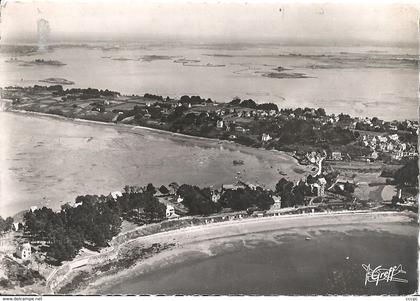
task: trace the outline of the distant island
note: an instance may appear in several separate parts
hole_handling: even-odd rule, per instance
[[[39,82],[43,82],[52,84],[65,85],[73,85],[74,83],[75,82],[62,78],[46,78],[48,79],[39,80]]]
[[[7,62],[19,62],[21,66],[35,66],[40,65],[57,66],[63,66],[67,64],[61,62],[57,60],[48,60],[40,59],[36,59],[31,61],[14,60],[10,60]]]
[[[293,79],[302,78],[311,78],[311,77],[303,73],[291,72],[284,72],[292,69],[281,67],[282,66],[275,68],[272,70],[277,72],[271,72],[263,73],[263,76],[266,77],[282,79],[293,78]]]

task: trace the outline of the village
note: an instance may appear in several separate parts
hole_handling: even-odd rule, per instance
[[[70,118],[131,125],[138,125],[173,132],[196,136],[226,140],[249,146],[281,150],[293,153],[304,165],[307,161],[307,156],[314,152],[320,153],[325,150],[330,158],[334,160],[396,163],[413,158],[418,155],[417,147],[418,121],[384,121],[375,117],[371,118],[352,117],[344,114],[326,114],[324,109],[301,108],[293,109],[280,109],[273,103],[256,104],[252,99],[242,100],[236,98],[226,103],[219,103],[209,99],[203,99],[199,96],[182,96],[179,100],[146,93],[144,96],[124,95],[114,91],[91,89],[65,89],[60,85],[53,86],[15,87],[7,87],[0,90],[1,100],[11,102],[8,109],[51,114]]]

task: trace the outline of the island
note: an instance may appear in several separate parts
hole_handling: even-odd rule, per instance
[[[43,82],[51,84],[66,85],[73,85],[74,83],[75,82],[62,78],[46,78],[48,79],[39,80],[39,82]]]
[[[19,60],[16,62],[21,62],[20,66],[62,66],[66,65],[66,64],[57,60],[50,60],[38,59],[34,59],[36,60],[28,61],[19,61]]]

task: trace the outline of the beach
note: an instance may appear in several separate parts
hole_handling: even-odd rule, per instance
[[[172,182],[187,184],[218,187],[223,184],[235,183],[239,180],[273,188],[284,172],[289,179],[296,181],[309,171],[307,167],[301,166],[294,158],[283,152],[263,150],[239,145],[226,141],[195,137],[135,126],[118,125],[80,120],[72,120],[44,114],[0,112],[0,151],[2,188],[0,192],[1,201],[0,208],[3,216],[12,215],[31,206],[46,206],[56,209],[80,195],[91,194],[102,194],[107,195],[112,191],[119,191],[126,185],[144,186],[150,183],[157,185],[167,185]],[[234,160],[243,160],[245,165],[237,166],[233,165]]]
[[[361,264],[381,265],[402,264],[410,283],[404,286],[399,285],[380,286],[381,293],[399,294],[411,291],[417,287],[416,267],[412,264],[417,255],[417,218],[416,214],[390,212],[344,213],[272,217],[226,222],[185,228],[133,239],[114,247],[113,253],[118,254],[109,257],[114,259],[125,250],[132,250],[139,246],[145,247],[154,244],[170,243],[174,246],[142,260],[130,268],[114,274],[98,276],[86,281],[78,288],[77,293],[84,294],[94,294],[100,292],[104,294],[194,294],[220,293],[225,294],[258,293],[259,290],[248,290],[246,285],[238,285],[243,281],[254,282],[254,288],[260,285],[265,294],[293,294],[293,288],[297,292],[306,294],[327,293],[351,293],[374,294],[380,289],[374,286],[364,286],[364,274]],[[89,273],[96,266],[87,264],[73,270],[74,276],[83,272]],[[216,269],[220,269],[225,265],[232,275],[230,280],[218,273]],[[269,279],[263,272],[265,265],[272,266]],[[228,269],[242,256],[242,264],[236,265],[239,269]],[[214,284],[203,285],[198,279],[212,280]],[[279,260],[285,265],[285,270],[273,265]],[[298,290],[305,284],[313,284],[306,291]],[[298,283],[294,285],[286,285],[288,277]],[[213,266],[212,272],[204,272],[202,265],[208,268]],[[246,279],[239,274],[247,275],[252,270],[256,271]],[[279,282],[276,286],[271,277],[279,278]],[[218,277],[232,283],[227,286]],[[258,276],[265,280],[268,286],[259,281]],[[317,273],[326,276],[317,280]],[[94,263],[100,265],[107,261]],[[265,251],[268,258],[263,258]]]

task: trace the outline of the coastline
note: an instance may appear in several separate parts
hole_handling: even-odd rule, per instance
[[[252,247],[261,242],[273,243],[273,232],[282,236],[304,239],[309,236],[315,238],[315,234],[322,235],[323,231],[340,231],[365,230],[394,232],[400,235],[415,235],[419,232],[415,226],[410,233],[396,227],[417,222],[417,216],[411,213],[391,212],[350,212],[294,215],[251,219],[188,227],[135,238],[123,242],[94,256],[102,260],[84,259],[77,265],[77,259],[69,263],[77,267],[72,269],[65,265],[59,268],[65,271],[64,275],[59,273],[47,282],[56,284],[51,288],[56,292],[72,281],[75,286],[72,293],[83,294],[93,294],[108,289],[113,285],[143,274],[154,271],[194,259],[200,260],[229,252],[234,252],[239,247],[244,247],[244,241]],[[78,275],[100,269],[104,265],[114,261],[126,251],[153,245],[166,243],[175,244],[172,247],[137,261],[127,269],[118,269],[113,273],[105,273],[93,279],[78,280]]]
[[[23,110],[7,109],[5,112],[27,116],[39,117],[43,117],[76,124],[98,126],[104,126],[113,128],[120,132],[125,132],[133,134],[138,134],[143,131],[146,131],[164,136],[169,139],[180,142],[190,142],[196,144],[201,142],[201,146],[205,147],[208,146],[216,147],[221,145],[226,148],[233,151],[239,151],[262,158],[261,151],[274,154],[285,160],[289,160],[303,168],[306,166],[300,164],[297,159],[287,152],[276,150],[269,150],[262,148],[255,148],[239,144],[233,141],[189,135],[180,133],[176,133],[164,130],[149,127],[125,124],[105,122],[84,119],[76,118],[71,118],[52,114],[37,112]]]

